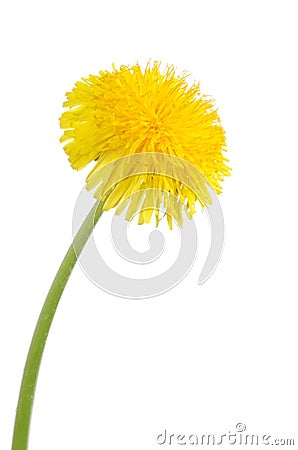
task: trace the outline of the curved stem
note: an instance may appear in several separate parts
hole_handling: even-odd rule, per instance
[[[105,200],[96,202],[78,231],[62,262],[54,280],[50,288],[36,326],[29,350],[25,366],[21,385],[15,421],[12,450],[27,450],[28,443],[30,423],[35,391],[39,369],[48,334],[60,299],[73,268],[93,229],[102,214]]]

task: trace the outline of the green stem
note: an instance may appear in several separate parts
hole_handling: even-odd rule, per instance
[[[49,291],[38,320],[29,350],[24,370],[20,391],[15,421],[12,450],[26,450],[28,446],[29,430],[35,390],[41,361],[47,338],[58,304],[73,268],[93,229],[102,214],[105,200],[102,200],[95,203],[76,235],[63,260]]]

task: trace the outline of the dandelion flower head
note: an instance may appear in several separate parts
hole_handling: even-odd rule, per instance
[[[63,105],[66,109],[61,116],[60,124],[64,132],[61,140],[72,167],[79,170],[95,160],[95,165],[87,178],[87,189],[97,187],[94,196],[100,199],[111,187],[111,172],[117,173],[116,180],[104,205],[105,210],[116,207],[116,213],[120,213],[127,206],[126,219],[131,220],[138,211],[138,223],[149,223],[154,212],[157,226],[162,215],[166,216],[171,229],[173,216],[182,227],[182,209],[190,219],[195,211],[195,205],[197,201],[204,207],[210,203],[210,196],[205,192],[200,195],[180,180],[154,170],[149,173],[145,171],[122,179],[120,174],[125,165],[125,157],[138,154],[157,154],[170,155],[186,161],[199,170],[212,188],[217,194],[221,192],[221,182],[230,172],[224,153],[226,149],[226,137],[213,100],[201,94],[199,83],[187,84],[188,73],[176,74],[175,66],[167,66],[163,71],[159,62],[149,63],[143,68],[138,64],[131,66],[122,66],[118,69],[113,65],[111,71],[100,71],[98,75],[92,75],[77,82],[71,92],[66,93],[67,99]],[[101,169],[105,167],[111,168],[111,162],[114,169],[108,173]],[[178,199],[173,201],[172,196]]]

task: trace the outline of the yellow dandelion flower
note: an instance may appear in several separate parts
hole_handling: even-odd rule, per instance
[[[137,214],[140,224],[149,223],[154,212],[157,225],[165,215],[171,229],[173,218],[179,226],[183,226],[183,211],[189,219],[195,212],[195,205],[197,201],[204,207],[212,203],[208,185],[217,193],[221,193],[221,181],[231,173],[223,153],[226,149],[225,135],[213,101],[202,95],[198,82],[188,86],[186,73],[176,74],[174,66],[168,66],[162,71],[160,62],[147,63],[143,71],[138,63],[132,67],[122,66],[118,70],[114,65],[112,71],[102,71],[78,82],[71,92],[67,93],[67,101],[63,104],[67,109],[62,115],[60,121],[64,133],[61,139],[72,167],[79,170],[91,162],[96,162],[87,179],[87,189],[94,190],[96,201],[79,228],[59,268],[50,288],[36,326],[28,353],[21,385],[15,419],[12,450],[26,450],[28,446],[29,431],[36,384],[46,340],[62,294],[73,269],[103,211],[115,207],[118,214],[126,209],[126,219],[130,221]],[[151,297],[165,292],[179,282],[191,267],[195,257],[189,246],[185,246],[182,239],[178,261],[169,270],[158,276],[143,280],[119,276],[103,264],[100,276],[105,281],[95,284],[113,294],[134,298]],[[89,259],[87,275],[95,281],[94,275],[99,266],[94,263],[94,253]],[[208,270],[210,275],[217,262],[216,258]],[[216,244],[217,250],[221,251],[220,237]],[[188,242],[196,251],[196,242]],[[120,290],[112,288],[119,283]],[[184,256],[190,253],[190,259]]]
[[[92,75],[77,82],[72,91],[67,94],[67,101],[63,104],[67,109],[62,115],[60,123],[64,133],[61,139],[72,167],[77,170],[81,169],[91,162],[96,160],[96,164],[87,178],[87,189],[99,186],[94,195],[98,198],[105,194],[107,189],[112,187],[109,197],[104,206],[105,210],[118,206],[116,213],[120,213],[128,205],[126,217],[130,221],[139,210],[139,223],[150,222],[153,212],[155,212],[157,226],[160,219],[162,205],[171,228],[173,216],[182,227],[182,207],[190,219],[194,213],[196,200],[204,207],[210,202],[210,197],[205,193],[195,191],[177,176],[172,177],[157,172],[156,167],[126,177],[122,176],[126,163],[125,156],[140,154],[161,154],[176,157],[188,162],[200,172],[217,194],[221,192],[221,182],[230,172],[223,153],[226,149],[225,133],[213,101],[201,93],[199,83],[188,85],[186,72],[177,76],[174,66],[168,66],[162,71],[160,62],[147,63],[144,71],[139,64],[132,66],[121,66],[119,70],[113,65],[113,71],[100,71],[98,75]],[[113,173],[115,183],[111,184],[111,172]],[[101,169],[109,166],[109,174]],[[177,198],[177,202],[173,201],[173,196]]]

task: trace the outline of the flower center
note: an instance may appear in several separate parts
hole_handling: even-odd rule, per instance
[[[152,137],[159,137],[162,133],[164,129],[164,125],[161,119],[156,115],[154,115],[148,120],[145,126],[149,135]]]

